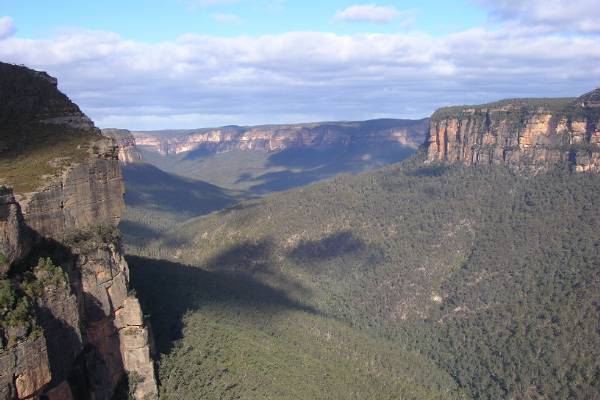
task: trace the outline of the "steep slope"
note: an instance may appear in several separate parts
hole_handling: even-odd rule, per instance
[[[600,88],[577,99],[522,99],[508,100],[477,106],[452,107],[439,110],[431,117],[429,134],[426,147],[428,162],[441,161],[460,162],[468,165],[479,164],[505,164],[520,168],[547,169],[559,164],[577,171],[600,171],[600,108],[599,104]]]
[[[205,182],[190,179],[165,172],[149,164],[143,163],[136,163],[123,166],[123,173],[127,188],[125,199],[127,206],[123,220],[119,226],[126,238],[127,246],[143,246],[150,240],[157,238],[160,234],[189,219],[223,209],[237,203],[240,196],[237,192],[223,189]]]
[[[600,284],[598,277],[600,234],[600,176],[596,174],[572,174],[559,168],[531,176],[503,167],[425,166],[415,161],[356,176],[340,176],[331,181],[253,201],[183,224],[145,251],[144,256],[171,262],[132,259],[134,284],[153,318],[166,324],[159,340],[164,355],[159,368],[165,387],[184,391],[216,380],[235,384],[236,393],[251,393],[251,384],[241,378],[251,373],[250,364],[269,356],[269,349],[280,345],[279,337],[287,344],[279,350],[311,353],[311,349],[320,348],[320,339],[310,335],[324,326],[311,318],[331,318],[346,326],[353,338],[367,337],[424,355],[453,377],[458,386],[476,399],[542,398],[593,398],[600,397],[599,364]],[[151,283],[156,272],[181,264],[181,275],[171,276],[180,295],[158,305],[159,287]],[[181,374],[182,368],[205,353],[214,368],[236,368],[235,373],[198,375],[196,379]],[[244,305],[271,303],[274,296],[263,297],[270,291],[287,300],[273,323],[262,313],[251,312]],[[245,339],[249,346],[240,350],[244,361],[226,351],[228,341],[216,333],[230,328],[241,343]],[[208,293],[192,295],[195,275],[207,285]],[[314,379],[305,384],[294,383],[293,395],[311,390]],[[319,317],[294,318],[298,305]],[[314,368],[327,356],[323,353],[305,361]],[[292,361],[281,360],[266,365],[292,369]],[[236,282],[236,289],[221,291],[221,282]],[[424,372],[418,367],[410,372],[417,383]],[[346,346],[345,341],[332,335],[332,345]],[[286,331],[297,332],[302,340],[280,330],[282,320]],[[181,311],[169,320],[163,317],[175,308]],[[208,335],[202,328],[215,325],[215,335]],[[359,391],[359,369],[351,372]],[[346,398],[327,390],[327,398]],[[356,363],[369,362],[357,355]]]
[[[57,81],[46,74],[18,66],[0,63],[0,91],[3,101],[0,105],[0,177],[2,186],[0,205],[0,273],[1,297],[0,319],[0,399],[42,397],[52,399],[89,398],[110,399],[120,383],[130,377],[131,392],[136,398],[155,397],[157,393],[153,364],[150,358],[150,339],[137,298],[128,290],[129,270],[120,250],[120,243],[116,227],[123,209],[123,183],[115,146],[112,140],[102,136],[92,123],[56,86]]]

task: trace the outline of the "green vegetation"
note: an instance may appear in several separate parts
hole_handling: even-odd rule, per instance
[[[348,147],[322,149],[302,148],[270,153],[265,151],[232,151],[214,154],[203,154],[185,153],[164,157],[152,152],[143,152],[143,157],[150,164],[134,164],[123,167],[127,190],[125,196],[127,209],[120,227],[126,237],[128,246],[143,248],[150,239],[157,239],[164,232],[187,220],[229,207],[245,199],[255,198],[269,193],[281,191],[326,179],[341,173],[356,173],[370,170],[376,167],[403,160],[414,153],[414,149],[399,145],[377,146],[357,145]]]
[[[43,295],[44,288],[50,286],[54,287],[67,288],[69,284],[68,276],[64,270],[59,266],[54,265],[50,258],[40,258],[37,265],[33,268],[32,275],[26,276],[26,280],[20,284],[24,292],[32,299],[37,299]]]
[[[197,155],[194,151],[165,157],[153,152],[141,150],[146,161],[165,171],[192,179],[208,182],[228,190],[243,192],[248,197],[286,190],[301,186],[343,173],[355,173],[367,171],[383,165],[401,161],[414,154],[415,149],[397,144],[390,143],[385,146],[377,145],[358,144],[349,146],[335,146],[328,148],[294,148],[277,152],[255,151],[243,151],[237,150],[214,154],[199,150]]]
[[[417,399],[445,399],[462,398],[450,376],[419,354],[407,350],[391,341],[371,336],[292,300],[282,290],[268,286],[248,275],[205,270],[165,261],[156,261],[139,257],[129,257],[132,278],[145,307],[152,312],[153,329],[159,350],[163,353],[160,364],[161,391],[163,399],[256,399],[260,398],[335,399],[394,398]]]
[[[12,282],[8,279],[0,279],[0,350],[8,347],[12,347],[18,340],[26,338],[32,332],[35,325],[32,302],[31,298],[20,292],[14,287]]]
[[[48,287],[68,287],[68,276],[61,267],[55,265],[50,258],[39,258],[37,264],[32,268],[25,263],[14,267],[9,278],[0,280],[0,349],[12,346],[20,340],[39,337],[41,330],[36,324],[35,315],[35,305],[37,301],[44,293],[44,289]]]
[[[516,174],[506,169],[434,165],[429,167],[412,161],[357,176],[339,176],[327,182],[242,203],[230,209],[182,224],[129,259],[133,283],[153,324],[162,358],[159,367],[164,397],[190,398],[195,390],[209,398],[396,398],[402,391],[415,398],[459,396],[456,388],[477,399],[544,398],[600,398],[600,288],[596,270],[600,263],[600,175],[572,174],[559,170],[533,176]],[[323,332],[331,333],[331,341],[323,340]]]
[[[124,167],[123,171],[127,189],[125,196],[127,207],[123,220],[119,227],[126,237],[129,245],[144,246],[149,239],[156,238],[163,232],[186,220],[218,210],[236,203],[239,193],[233,191],[222,189],[214,185],[179,176],[165,172],[149,164],[132,164]]]
[[[507,99],[485,104],[473,105],[467,105],[444,107],[436,110],[430,119],[435,120],[459,115],[467,109],[474,110],[478,113],[488,109],[496,109],[509,106],[517,107],[525,111],[532,111],[541,108],[554,112],[559,111],[563,111],[573,105],[577,98],[519,98],[515,99]]]
[[[119,383],[116,388],[112,398],[114,400],[135,400],[135,392],[139,384],[144,382],[144,378],[136,372],[125,373],[124,375]]]
[[[78,247],[79,249],[94,250],[100,244],[119,244],[121,241],[121,233],[118,228],[112,225],[107,225],[99,224],[83,229],[75,229],[65,233],[65,237],[63,239],[64,243],[69,245]]]
[[[46,125],[15,124],[11,126],[0,126],[0,178],[0,184],[12,186],[15,193],[20,193],[34,190],[47,181],[47,176],[56,174],[73,163],[80,163],[89,157],[88,149],[92,141],[99,138],[94,134],[87,133],[62,126]]]

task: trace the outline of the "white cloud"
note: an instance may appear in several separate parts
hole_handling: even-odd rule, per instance
[[[600,41],[588,35],[530,34],[526,31],[473,29],[445,36],[431,36],[419,33],[342,35],[318,32],[294,32],[276,35],[227,37],[187,35],[173,41],[151,44],[128,40],[114,33],[91,31],[72,31],[43,41],[10,37],[0,42],[0,60],[26,65],[44,70],[59,78],[59,86],[101,126],[116,126],[137,129],[287,122],[297,121],[345,119],[365,119],[373,117],[425,117],[440,105],[476,103],[507,97],[578,95],[600,84]]]
[[[7,16],[2,16],[4,17],[0,17],[0,40],[1,40],[8,37],[12,35],[16,32],[16,28],[14,25],[12,18]]]
[[[242,18],[237,15],[233,14],[229,14],[217,13],[219,14],[214,14],[211,16],[214,21],[225,24],[238,24],[242,22]]]
[[[354,5],[340,11],[335,14],[335,19],[340,21],[353,22],[389,23],[402,15],[402,13],[392,6],[380,6],[373,4],[365,4],[363,5]]]
[[[600,3],[596,0],[512,0],[474,0],[478,3],[488,8],[492,17],[499,20],[521,25],[535,25],[550,31],[575,31],[591,33],[600,33]]]

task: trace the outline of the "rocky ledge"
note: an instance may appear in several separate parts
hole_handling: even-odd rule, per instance
[[[558,166],[565,167],[580,172],[586,171],[600,172],[600,88],[575,99],[522,99],[508,100],[477,106],[454,107],[437,110],[431,118],[428,138],[425,144],[426,162],[458,162],[470,165],[504,164],[520,169],[546,170]]]
[[[26,157],[32,143],[20,143],[21,135],[11,136],[12,132],[34,132],[47,140],[49,135],[68,132],[69,140],[64,151],[81,154],[78,158],[70,157],[68,162],[37,157],[28,172],[31,176],[39,169],[35,190],[14,192],[9,187],[0,187],[0,347],[0,399],[22,399],[40,397],[51,399],[111,399],[118,387],[129,379],[129,390],[136,399],[157,398],[157,385],[151,353],[151,335],[136,297],[129,290],[129,269],[122,254],[117,226],[124,208],[123,197],[124,187],[118,158],[119,148],[112,139],[101,136],[90,120],[56,87],[56,80],[45,73],[18,66],[0,63],[0,93],[4,101],[0,106],[0,129],[6,157]],[[37,154],[55,151],[51,145],[36,149]],[[68,143],[82,143],[71,149]],[[9,177],[0,177],[0,181],[10,181]]]

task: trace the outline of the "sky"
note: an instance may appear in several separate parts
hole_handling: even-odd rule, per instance
[[[577,96],[600,86],[600,7],[597,0],[414,0],[371,2],[350,1],[242,0],[119,0],[90,1],[0,0],[0,60],[46,71],[59,79],[59,87],[101,127],[116,127],[137,130],[202,127],[235,124],[243,125],[382,118],[423,118],[441,106],[487,102],[503,98]]]

